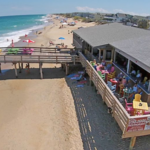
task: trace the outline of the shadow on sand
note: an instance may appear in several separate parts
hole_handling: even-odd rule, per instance
[[[0,80],[16,79],[40,79],[40,72],[39,68],[30,68],[30,73],[28,74],[24,68],[20,74],[19,70],[17,70],[18,76],[18,78],[16,78],[15,74],[15,70],[13,69],[8,70],[3,72],[2,70],[2,73],[0,75]],[[43,73],[43,78],[46,79],[60,78],[64,78],[65,77],[65,73],[62,68],[44,68],[42,69]]]
[[[74,83],[71,79],[67,78],[66,77],[66,81],[71,90],[74,100],[75,107],[76,111],[82,139],[84,148],[84,150],[129,150],[130,138],[124,139],[121,138],[122,134],[122,132],[114,118],[107,112],[107,105],[103,104],[101,96],[97,94],[97,93],[94,87],[90,86],[89,87],[89,83],[85,84],[84,87],[79,87],[75,86],[79,83]],[[145,136],[143,137],[137,137],[137,140],[135,145],[134,150],[146,150],[150,149],[150,143],[147,141],[150,141],[150,136]]]

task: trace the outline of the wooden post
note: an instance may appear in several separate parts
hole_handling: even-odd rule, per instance
[[[68,75],[69,71],[69,64],[66,64],[66,75]]]
[[[113,60],[115,64],[116,60],[116,52],[114,48],[114,60]]]
[[[113,47],[111,55],[112,62],[114,58],[114,53],[115,49]]]
[[[129,150],[132,150],[135,144],[136,138],[137,137],[131,137],[130,145]]]
[[[61,67],[63,70],[63,64],[61,62]]]
[[[21,67],[23,70],[23,63],[21,63]]]
[[[17,71],[16,63],[14,63],[15,71],[16,78],[18,78]]]
[[[130,72],[131,66],[130,68],[131,64],[129,59],[128,58],[127,70],[128,75]]]
[[[42,79],[43,79],[42,67],[42,63],[39,63],[40,69],[41,80]]]
[[[92,67],[90,70],[90,87],[92,84]]]
[[[73,56],[73,63],[75,66],[75,56]]]
[[[1,62],[0,64],[0,74],[1,72]]]
[[[99,49],[99,60],[101,63],[101,49]]]
[[[102,97],[104,103],[105,101],[106,89],[106,87],[104,87],[104,91]]]
[[[22,71],[21,68],[20,63],[18,63],[19,69],[19,73],[23,72]]]

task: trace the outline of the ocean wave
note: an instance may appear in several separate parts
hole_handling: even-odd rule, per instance
[[[14,43],[20,41],[20,37],[23,36],[30,34],[33,30],[38,30],[43,28],[47,25],[52,24],[50,23],[44,23],[46,24],[31,27],[31,28],[26,29],[17,31],[15,31],[8,33],[2,35],[2,37],[0,37],[0,47],[5,47],[9,46],[12,42],[12,39]]]
[[[34,29],[34,31],[37,30],[41,29],[48,25],[52,23],[53,22],[48,22],[47,18],[48,20],[48,17],[46,16],[41,16],[41,21],[44,22],[39,25],[39,23],[35,21],[35,26],[28,28],[16,31],[14,31],[7,33],[1,35],[0,38],[0,47],[6,47],[10,45],[12,41],[12,39],[14,43],[19,41],[21,36],[25,36],[26,33],[26,35],[30,34]],[[18,26],[16,25],[12,26],[15,28]]]

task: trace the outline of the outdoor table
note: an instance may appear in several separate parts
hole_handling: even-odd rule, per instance
[[[128,88],[124,88],[126,89],[123,89],[124,94],[124,98],[127,93],[127,98],[129,95],[129,94],[133,93],[133,91],[130,87],[130,89]],[[128,100],[128,98],[126,99]]]
[[[142,114],[144,114],[144,110],[148,110],[149,108],[148,109],[148,104],[146,102],[142,102],[134,101],[133,102],[134,116],[135,114],[136,116],[137,112],[142,111]]]
[[[110,82],[113,84],[111,85],[115,85],[119,82],[114,78],[112,79],[110,79]]]

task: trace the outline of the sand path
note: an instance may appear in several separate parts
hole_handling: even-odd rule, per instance
[[[75,110],[74,101],[69,88],[66,83],[65,78],[56,77],[61,74],[65,77],[65,73],[60,69],[56,69],[55,74],[56,78],[52,79],[44,79],[46,80],[35,79],[34,80],[28,79],[0,80],[1,85],[0,88],[1,93],[0,104],[0,149],[3,150],[49,150],[47,149],[56,150],[82,150],[83,148],[78,124]],[[55,68],[56,65],[49,65],[49,64],[42,67],[48,67]],[[61,67],[58,64],[57,67]],[[53,73],[49,71],[50,74]],[[35,74],[32,75],[35,76]]]

